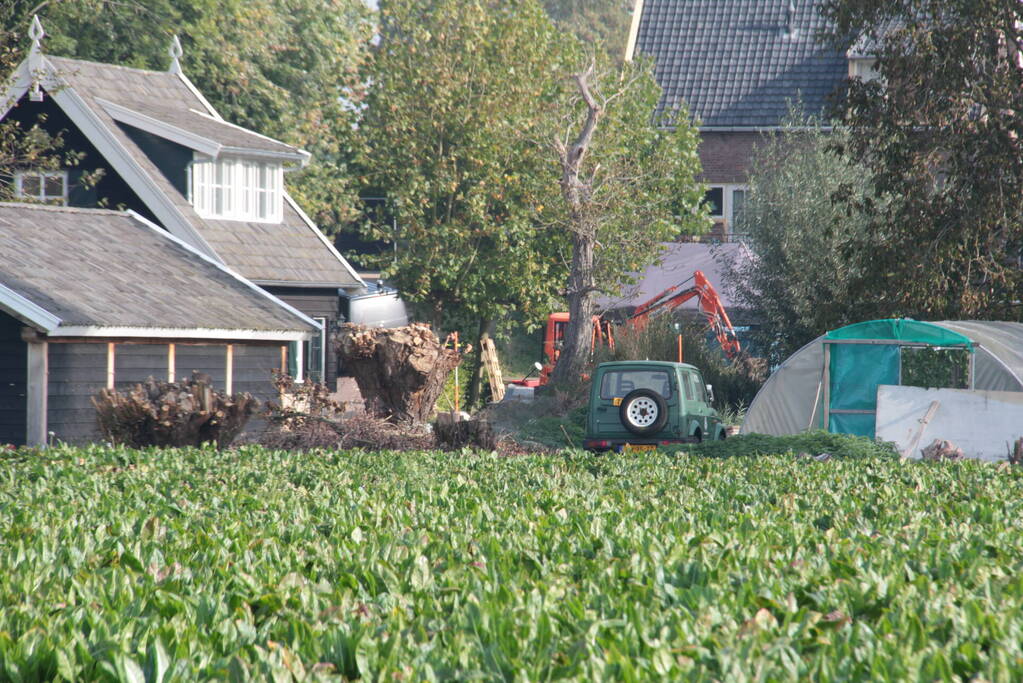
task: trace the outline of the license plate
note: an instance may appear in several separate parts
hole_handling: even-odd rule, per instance
[[[623,447],[623,452],[639,452],[652,451],[656,450],[656,445],[650,444],[645,444],[641,445],[635,444],[625,444]]]

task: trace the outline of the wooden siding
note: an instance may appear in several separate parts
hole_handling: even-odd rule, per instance
[[[96,411],[90,400],[100,390],[106,386],[107,372],[107,342],[94,343],[62,343],[49,345],[48,418],[48,431],[52,432],[57,440],[77,444],[101,440],[96,423]]]
[[[168,344],[117,344],[115,348],[115,387],[122,391],[143,382],[151,376],[160,381],[167,381],[167,371]]]
[[[94,343],[50,343],[49,348],[49,391],[48,428],[58,440],[74,444],[100,441],[92,398],[107,382],[107,340],[98,340]],[[280,343],[268,344],[234,344],[234,392],[249,392],[262,402],[275,397],[270,371],[280,366]],[[115,346],[115,388],[125,390],[151,376],[164,381],[167,376],[167,344],[130,344],[120,343]],[[222,344],[198,345],[177,343],[176,348],[176,366],[178,379],[189,377],[194,369],[211,375],[215,389],[223,390],[226,376],[226,346]],[[22,350],[20,435],[23,443],[25,426],[24,402],[25,344],[21,342]],[[263,422],[257,417],[250,422],[247,431],[256,435],[262,428]],[[5,334],[6,325],[0,328],[0,338]],[[1,354],[0,363],[10,355]],[[20,336],[20,322],[16,328]]]
[[[26,437],[26,418],[27,345],[21,338],[22,322],[0,311],[0,444],[24,445]]]
[[[177,379],[190,378],[194,370],[207,374],[211,377],[215,389],[223,391],[226,383],[226,345],[188,345],[178,344],[176,348],[176,369]],[[166,362],[163,367],[166,369]]]
[[[276,400],[276,394],[272,382],[272,370],[280,368],[280,345],[265,346],[243,345],[234,345],[234,389],[236,393],[247,392],[262,401]]]

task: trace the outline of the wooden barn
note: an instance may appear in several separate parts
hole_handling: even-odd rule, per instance
[[[297,366],[303,368],[301,350],[323,331],[321,324],[134,212],[0,203],[0,443],[41,445],[53,440],[82,444],[99,438],[91,398],[103,387],[121,388],[153,377],[179,380],[197,370],[211,375],[218,390],[250,393],[265,400],[273,395],[271,371],[287,366],[289,345],[299,355]]]
[[[285,189],[284,174],[303,168],[311,158],[308,152],[225,121],[181,70],[179,43],[173,42],[167,71],[148,70],[53,56],[43,52],[43,29],[36,20],[30,34],[34,38],[27,57],[0,91],[0,119],[17,122],[25,131],[36,125],[63,138],[65,151],[81,155],[77,164],[64,168],[18,168],[14,173],[12,194],[21,200],[84,208],[121,207],[132,210],[190,246],[321,323],[319,331],[302,348],[303,367],[291,369],[332,385],[337,375],[336,357],[327,351],[329,334],[341,317],[339,293],[359,293],[366,285]]]

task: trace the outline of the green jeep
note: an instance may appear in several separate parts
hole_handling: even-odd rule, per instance
[[[600,364],[593,373],[584,443],[585,449],[594,451],[649,450],[657,446],[678,443],[697,443],[705,439],[720,440],[725,438],[725,430],[717,413],[709,404],[713,399],[712,388],[705,384],[698,369],[690,364],[655,361],[620,361]]]

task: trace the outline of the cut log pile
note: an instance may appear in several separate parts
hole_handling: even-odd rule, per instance
[[[922,458],[926,460],[940,461],[947,460],[957,461],[964,459],[964,454],[961,448],[947,440],[935,439],[930,445],[921,450]]]
[[[367,410],[395,421],[422,423],[429,419],[450,373],[461,362],[461,353],[445,348],[428,325],[417,324],[396,328],[370,328],[360,325],[346,324],[341,327],[336,344],[343,368],[352,374],[366,403]]]
[[[210,441],[221,447],[230,444],[260,407],[260,402],[247,393],[229,396],[212,388],[212,379],[207,374],[195,372],[190,379],[179,383],[167,383],[150,377],[144,382],[123,393],[104,388],[91,400],[97,411],[99,428],[104,437],[113,443],[139,448],[147,446],[197,446]]]

